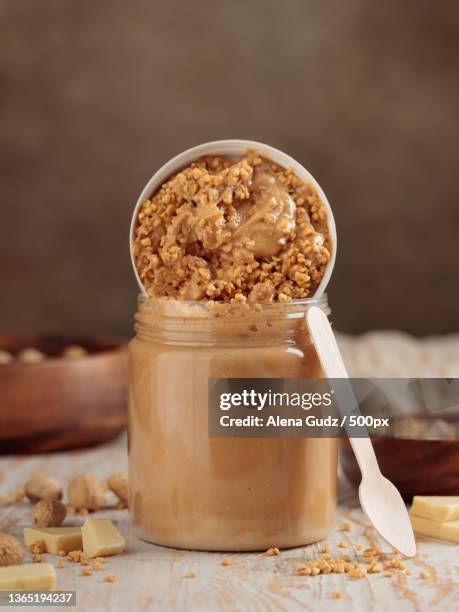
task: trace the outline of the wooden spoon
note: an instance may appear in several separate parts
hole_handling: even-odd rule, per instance
[[[416,553],[416,545],[413,531],[407,510],[403,500],[396,487],[385,477],[381,473],[371,441],[368,435],[362,438],[349,438],[362,475],[362,479],[359,488],[359,497],[362,508],[374,527],[389,544],[406,557],[413,557]],[[307,319],[309,330],[323,369],[328,378],[348,379],[349,378],[330,324],[326,315],[320,308],[313,306],[307,310]],[[349,414],[349,407],[354,413],[358,413],[358,403],[350,383],[340,391],[338,408],[343,415]]]

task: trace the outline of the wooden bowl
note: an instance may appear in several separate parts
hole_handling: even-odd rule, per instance
[[[108,339],[49,335],[22,335],[9,334],[0,336],[0,349],[15,355],[25,347],[33,347],[48,355],[45,360],[34,363],[24,363],[17,361],[0,365],[0,454],[49,452],[88,446],[112,439],[125,428],[127,421],[126,390],[127,382],[127,354],[125,342]],[[63,350],[73,344],[86,348],[87,355],[72,359],[60,357]]]
[[[407,438],[398,438],[383,436],[372,436],[372,441],[381,471],[398,489],[405,500],[410,501],[414,495],[459,495],[459,439],[436,439],[432,440]],[[361,475],[348,439],[342,439],[340,457],[343,470],[350,481],[357,485],[360,483]]]

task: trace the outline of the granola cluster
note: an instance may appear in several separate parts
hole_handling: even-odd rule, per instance
[[[174,298],[181,300],[212,300],[222,302],[245,299],[254,302],[285,301],[304,298],[313,295],[322,278],[332,252],[324,206],[313,186],[298,179],[291,169],[285,169],[262,157],[254,151],[248,151],[236,162],[224,157],[211,156],[203,157],[167,180],[152,197],[140,206],[133,238],[133,252],[140,279],[150,296]]]

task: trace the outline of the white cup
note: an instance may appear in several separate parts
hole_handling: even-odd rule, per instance
[[[300,164],[293,158],[279,150],[267,145],[253,141],[234,139],[209,142],[193,147],[177,155],[162,166],[149,180],[140,195],[134,209],[130,229],[130,245],[131,259],[136,279],[140,289],[145,294],[147,293],[139,277],[136,267],[132,249],[134,232],[138,210],[142,203],[149,199],[168,178],[204,155],[217,155],[238,158],[248,149],[254,149],[261,155],[286,168],[291,167],[295,175],[300,179],[313,185],[317,192],[325,208],[332,247],[330,260],[327,265],[324,275],[314,295],[319,296],[323,294],[331,277],[336,257],[337,243],[336,227],[331,207],[322,189],[314,177]]]

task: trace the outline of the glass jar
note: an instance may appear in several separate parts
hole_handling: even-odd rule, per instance
[[[157,544],[189,549],[232,551],[263,550],[273,546],[284,548],[307,544],[325,538],[334,525],[336,505],[336,471],[337,439],[323,438],[208,438],[208,378],[321,378],[323,373],[306,327],[305,311],[312,303],[328,311],[326,296],[282,304],[238,305],[221,304],[211,308],[203,302],[181,302],[170,300],[151,300],[141,295],[136,316],[136,337],[130,342],[129,445],[130,511],[136,535]]]

